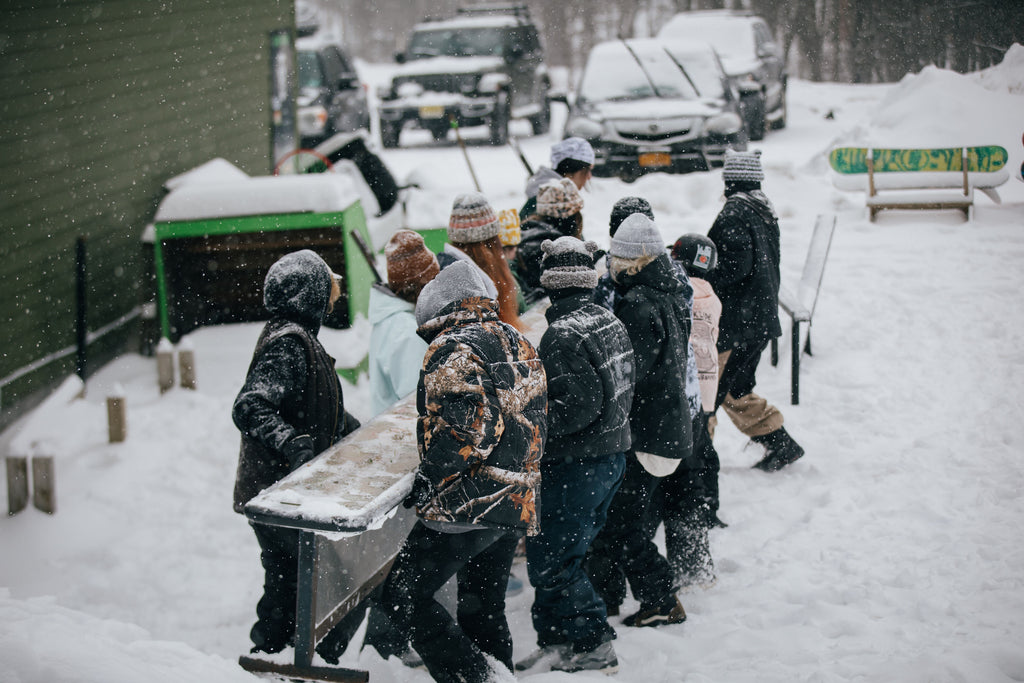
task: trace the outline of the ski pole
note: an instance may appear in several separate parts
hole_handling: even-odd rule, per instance
[[[534,171],[531,165],[525,156],[516,138],[510,136],[509,143],[517,154],[527,171],[528,175],[532,177],[534,175]]]
[[[450,125],[454,129],[457,142],[462,151],[468,167],[476,189],[479,192],[483,192],[474,170],[464,141],[461,136],[458,124],[454,117],[450,121]]]

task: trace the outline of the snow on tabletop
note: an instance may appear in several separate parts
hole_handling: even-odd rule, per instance
[[[188,183],[171,192],[160,204],[155,217],[156,222],[183,221],[231,217],[296,213],[321,213],[342,212],[359,200],[358,191],[347,176],[335,174],[309,174],[302,175],[261,176],[210,184],[204,183]]]

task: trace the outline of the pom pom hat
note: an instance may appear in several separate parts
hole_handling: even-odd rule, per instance
[[[735,182],[758,183],[763,182],[765,176],[760,159],[761,151],[757,150],[750,152],[736,152],[726,149],[723,170],[723,179],[726,183]]]
[[[559,180],[553,180],[543,184],[538,190],[536,211],[539,215],[560,218],[568,217],[580,212],[583,207],[583,199],[572,180],[568,178],[563,178]]]
[[[592,166],[595,161],[595,155],[592,147],[588,141],[578,137],[570,137],[558,142],[551,147],[551,167],[557,169],[558,165],[566,159],[572,159]]]
[[[388,286],[397,296],[414,303],[423,286],[437,275],[440,269],[436,256],[428,250],[421,235],[411,230],[399,230],[391,238],[385,248]]]
[[[611,239],[609,252],[611,256],[627,259],[634,259],[649,256],[658,256],[664,253],[665,249],[661,235],[653,221],[641,213],[637,213],[629,216],[623,221],[616,233]]]
[[[466,243],[481,242],[499,235],[501,227],[493,209],[482,194],[478,192],[459,194],[454,200],[447,231],[448,239],[454,243]]]
[[[542,252],[540,284],[548,290],[573,289],[592,289],[596,287],[598,277],[594,265],[594,255],[598,250],[597,244],[592,241],[584,242],[574,237],[566,236],[553,240],[544,240],[541,246]]]

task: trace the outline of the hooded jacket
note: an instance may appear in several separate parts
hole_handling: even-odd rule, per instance
[[[622,323],[609,311],[592,302],[592,291],[585,290],[566,296],[553,296],[551,305],[545,312],[549,325],[540,342],[539,351],[544,364],[548,385],[548,420],[549,436],[544,458],[545,463],[562,459],[578,459],[628,451],[631,442],[629,416],[634,392],[635,374],[633,354],[628,335]]]
[[[331,287],[330,268],[317,254],[307,249],[285,255],[269,269],[264,285],[264,305],[271,316],[258,339],[245,382],[233,404],[232,419],[242,434],[234,494],[234,509],[241,513],[248,500],[302,464],[291,462],[283,451],[294,437],[306,434],[312,438],[314,453],[323,451],[358,426],[358,422],[344,411],[342,391],[333,360],[316,337],[327,309]]]
[[[723,304],[717,350],[724,352],[740,346],[766,341],[781,335],[778,307],[780,248],[779,224],[773,209],[760,192],[727,191],[726,202],[707,235],[715,243],[718,253],[718,267],[706,278]]]
[[[417,513],[423,520],[461,525],[479,525],[535,535],[539,529],[540,462],[547,437],[545,373],[534,346],[513,327],[498,320],[494,301],[481,296],[460,297],[457,288],[449,289],[456,264],[444,270],[423,292],[417,306],[417,317],[422,323],[418,332],[429,344],[417,390],[417,436],[421,460],[418,475],[428,481],[430,489],[417,506]],[[439,292],[450,301],[435,311],[434,294]],[[428,318],[422,321],[420,314],[425,305]]]
[[[371,288],[368,309],[368,317],[372,327],[369,349],[369,374],[371,409],[374,415],[379,414],[407,395],[415,391],[427,344],[418,336],[413,304],[401,299],[383,285],[375,285]]]
[[[663,253],[635,274],[619,273],[618,284],[621,295],[616,303],[615,313],[625,326],[631,342],[636,365],[636,386],[630,416],[633,449],[665,458],[680,460],[687,467],[692,452],[691,429],[691,414],[686,392],[688,354],[687,350],[691,324],[684,284],[678,279],[667,255]]]

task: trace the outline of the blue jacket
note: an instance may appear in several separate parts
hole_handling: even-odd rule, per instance
[[[374,415],[379,414],[401,399],[415,391],[427,346],[426,342],[418,336],[413,304],[398,297],[384,286],[375,285],[370,291],[368,317],[372,325],[369,354],[369,370],[371,409]]]

